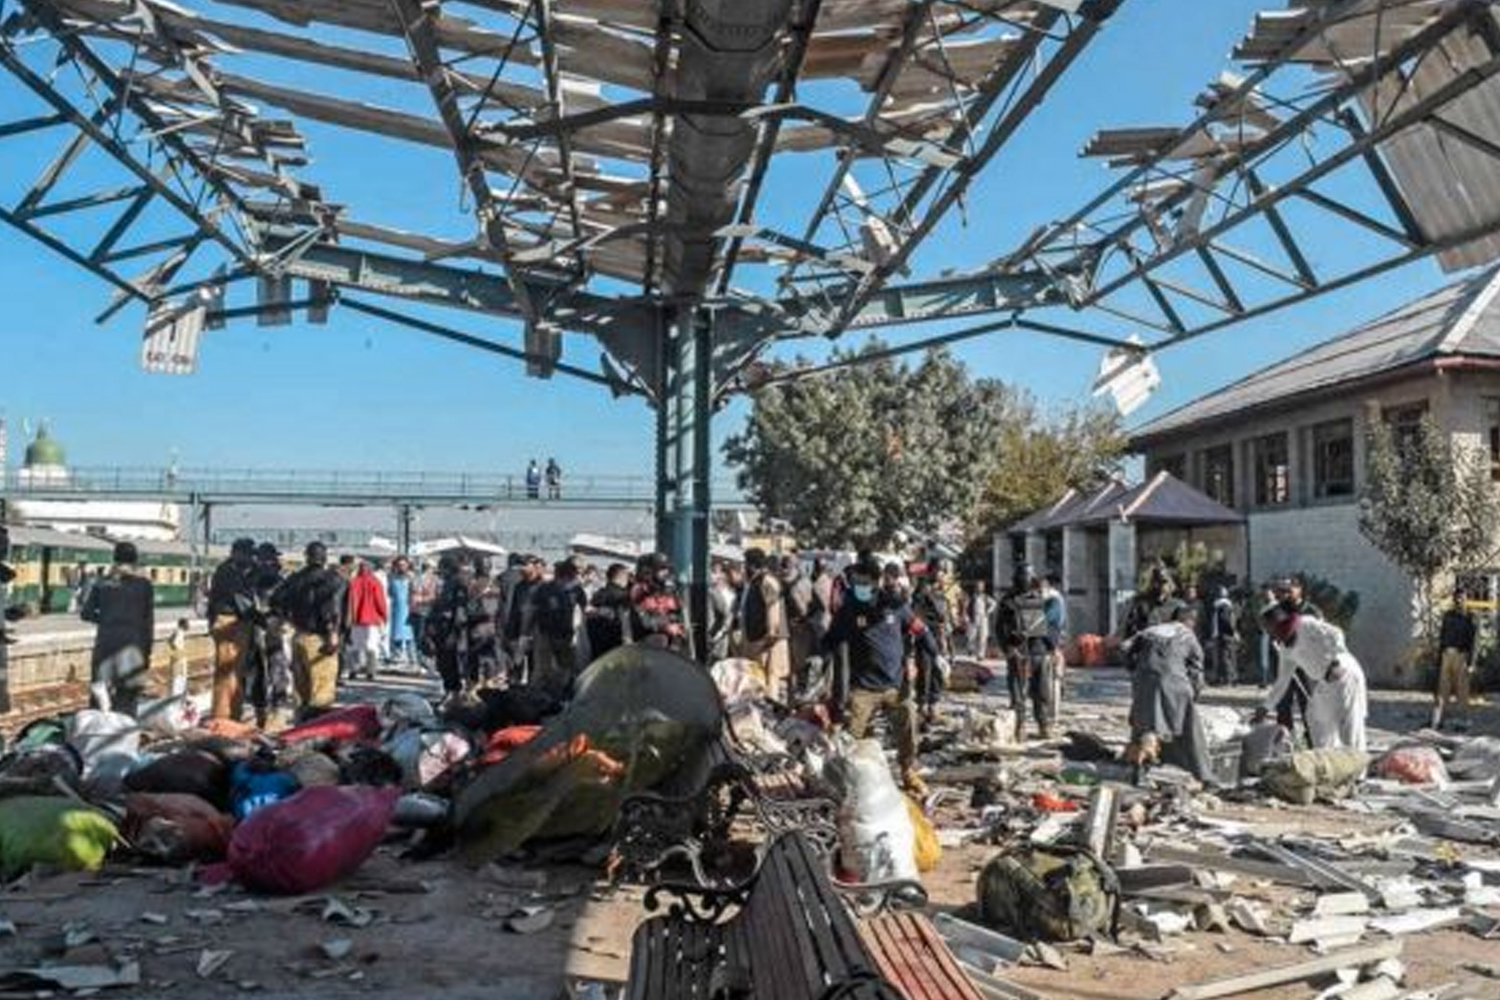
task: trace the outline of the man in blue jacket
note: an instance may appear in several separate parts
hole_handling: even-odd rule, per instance
[[[881,569],[872,559],[855,563],[849,574],[850,586],[822,641],[824,650],[832,652],[847,642],[850,684],[848,730],[857,739],[865,738],[875,713],[882,712],[897,738],[898,762],[904,787],[916,795],[925,795],[926,787],[916,772],[917,724],[912,688],[916,675],[915,665],[907,656],[907,639],[935,659],[938,651],[929,630],[898,591],[880,586]]]

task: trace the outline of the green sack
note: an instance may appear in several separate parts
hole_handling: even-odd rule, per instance
[[[19,875],[35,864],[48,864],[69,870],[94,870],[100,867],[109,850],[119,839],[115,824],[104,814],[67,798],[36,796],[6,798],[0,805],[0,877],[9,879]]]
[[[1005,853],[991,860],[981,872],[978,882],[978,905],[980,922],[1025,940],[1039,939],[1069,941],[1115,930],[1120,897],[1118,881],[1112,869],[1103,861],[1083,849],[1054,846],[1046,848],[1027,848]]]
[[[1364,774],[1370,757],[1363,751],[1339,748],[1297,751],[1284,759],[1266,763],[1261,774],[1261,783],[1274,795],[1294,804],[1309,805],[1320,799],[1327,801],[1341,799],[1350,795]]]

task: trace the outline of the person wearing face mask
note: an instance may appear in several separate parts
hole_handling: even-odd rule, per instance
[[[917,722],[912,690],[916,677],[915,665],[907,652],[908,641],[935,658],[937,651],[929,630],[896,589],[879,586],[883,572],[874,560],[857,561],[849,573],[849,587],[822,641],[823,650],[831,652],[846,644],[849,658],[849,703],[847,729],[857,739],[865,738],[876,713],[882,714],[897,740],[898,764],[903,785],[916,795],[925,795],[926,787],[916,772]]]

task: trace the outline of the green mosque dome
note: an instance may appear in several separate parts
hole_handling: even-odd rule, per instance
[[[39,428],[33,440],[26,448],[24,462],[25,468],[48,467],[66,467],[66,454],[61,444],[51,437],[45,425]]]

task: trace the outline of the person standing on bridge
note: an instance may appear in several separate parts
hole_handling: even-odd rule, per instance
[[[563,472],[555,458],[549,457],[545,471],[545,477],[549,500],[560,500],[562,496],[562,482]]]
[[[536,460],[531,458],[525,474],[525,482],[528,499],[535,500],[540,498],[540,490],[542,482],[542,472]]]
[[[303,713],[314,712],[331,706],[335,700],[339,671],[338,654],[343,623],[346,585],[343,577],[327,565],[328,556],[325,544],[315,541],[306,546],[304,566],[289,576],[271,597],[273,612],[293,625],[293,680]]]
[[[113,548],[113,569],[93,587],[80,613],[83,620],[97,625],[91,663],[91,704],[96,708],[134,716],[148,679],[154,632],[154,592],[151,582],[136,570],[139,559],[136,546],[129,542],[119,542]]]
[[[254,539],[240,538],[233,542],[229,558],[215,569],[210,585],[207,611],[215,652],[211,714],[213,718],[239,720],[243,709],[243,680],[246,674],[256,618],[256,586],[259,574]]]

